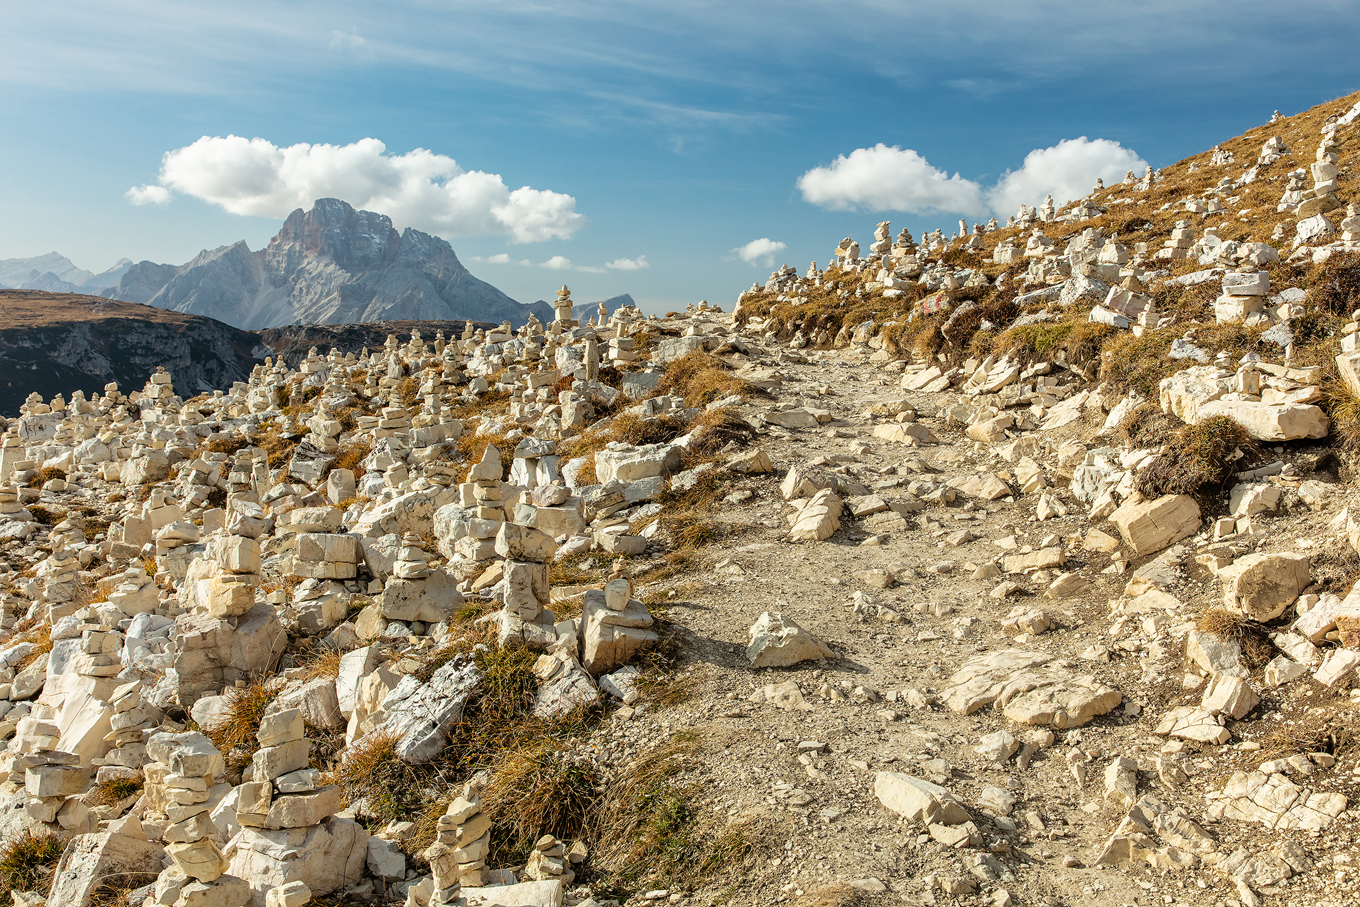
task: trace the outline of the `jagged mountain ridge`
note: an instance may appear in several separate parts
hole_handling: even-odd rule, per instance
[[[214,318],[248,331],[290,324],[332,324],[400,320],[470,320],[524,324],[532,312],[549,321],[553,311],[547,304],[523,305],[466,270],[447,241],[411,228],[398,232],[386,215],[359,210],[338,199],[319,199],[310,211],[295,210],[266,248],[253,252],[244,241],[203,252],[178,269],[143,261],[130,268],[116,288],[101,295]]]

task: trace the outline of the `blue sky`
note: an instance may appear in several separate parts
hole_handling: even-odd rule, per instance
[[[911,229],[955,228],[961,211],[974,220],[1061,177],[1135,160],[1163,166],[1266,121],[1276,107],[1289,114],[1360,88],[1360,5],[1348,2],[971,2],[592,3],[326,2],[200,4],[122,0],[36,4],[0,2],[0,259],[58,251],[96,272],[123,256],[182,264],[202,249],[243,239],[258,249],[276,232],[292,201],[320,185],[352,202],[381,198],[395,221],[445,235],[471,270],[521,300],[547,299],[565,281],[582,302],[629,291],[652,312],[705,298],[726,307],[773,264],[824,263],[842,235],[868,242],[878,219]],[[733,252],[759,238],[785,247],[752,265]],[[820,167],[822,180],[799,184]]]

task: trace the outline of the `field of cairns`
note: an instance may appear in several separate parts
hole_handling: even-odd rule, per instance
[[[233,387],[182,399],[164,368],[135,385],[28,400],[0,437],[0,898],[20,907],[332,907],[343,904],[499,907],[960,905],[964,907],[1348,907],[1360,897],[1360,168],[1360,94],[1285,117],[1262,110],[1257,128],[1163,169],[1132,172],[1063,207],[1039,198],[1009,218],[918,235],[866,218],[861,236],[825,238],[826,260],[781,268],[737,297],[655,316],[628,305],[585,315],[563,286],[552,321],[396,335],[361,351],[315,349],[292,364],[269,358]]]

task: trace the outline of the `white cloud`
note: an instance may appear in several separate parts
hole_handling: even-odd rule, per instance
[[[540,267],[552,270],[571,270],[573,266],[570,259],[561,255],[555,255],[540,264]]]
[[[1118,142],[1104,139],[1089,140],[1083,135],[1076,139],[1061,140],[1056,146],[1030,151],[1019,170],[1006,172],[987,196],[994,212],[1007,215],[1017,213],[1021,204],[1038,206],[1048,193],[1059,206],[1089,194],[1097,178],[1102,178],[1108,184],[1122,179],[1126,171],[1132,170],[1140,175],[1148,164],[1131,149],[1122,147]]]
[[[647,269],[651,266],[647,261],[645,255],[641,255],[634,259],[624,258],[616,259],[605,264],[604,268],[613,270],[634,271]]]
[[[813,168],[802,175],[797,184],[805,200],[830,210],[896,210],[914,213],[931,212],[953,212],[978,215],[988,211],[980,185],[957,174],[951,176],[933,166],[914,150],[887,146],[881,143],[873,147],[856,149],[848,155],[840,155],[828,166]]]
[[[148,204],[165,205],[171,200],[171,193],[163,187],[154,185],[145,185],[128,189],[125,195],[134,205],[144,205]]]
[[[338,29],[331,31],[329,45],[332,50],[353,50],[357,51],[366,49],[368,42],[353,30],[346,32]]]
[[[510,264],[522,266],[529,266],[533,263],[528,260],[517,260],[513,259],[506,253],[498,253],[487,257],[473,256],[468,259],[470,261],[498,265],[505,265]]]
[[[519,243],[569,237],[589,222],[575,210],[575,199],[570,195],[526,187],[510,190],[499,174],[463,170],[452,158],[419,148],[403,154],[387,154],[383,142],[369,137],[348,145],[306,144],[279,147],[262,138],[206,137],[164,155],[157,187],[141,187],[139,197],[155,201],[157,188],[168,199],[170,190],[196,197],[236,214],[283,218],[297,208],[308,208],[317,198],[338,197],[359,208],[387,214],[399,225],[449,236],[504,234]]]
[[[788,247],[784,242],[770,240],[769,238],[762,237],[732,250],[741,260],[754,265],[766,267],[773,266],[775,256]]]
[[[828,166],[811,169],[797,181],[805,200],[831,210],[890,210],[914,213],[947,212],[979,217],[992,213],[1002,217],[1018,212],[1020,205],[1038,206],[1049,193],[1058,206],[1088,195],[1097,177],[1109,183],[1121,179],[1126,171],[1142,172],[1148,162],[1113,140],[1080,138],[1061,140],[1057,145],[1029,152],[1018,170],[1005,172],[995,186],[988,188],[958,175],[949,176],[913,150],[879,145],[840,156]]]

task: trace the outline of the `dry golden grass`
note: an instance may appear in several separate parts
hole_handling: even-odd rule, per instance
[[[1123,419],[1118,427],[1119,435],[1122,441],[1134,448],[1157,448],[1169,442],[1175,431],[1185,424],[1177,418],[1165,413],[1157,403],[1145,402],[1136,407]]]
[[[253,679],[245,686],[228,690],[225,694],[227,711],[220,721],[204,732],[223,755],[229,770],[238,771],[249,763],[258,747],[256,736],[266,708],[278,692],[270,681],[262,677]]]
[[[328,778],[328,783],[339,784],[346,803],[359,808],[362,814],[380,823],[415,820],[423,810],[424,790],[430,770],[407,764],[396,754],[397,734],[381,731],[371,735],[347,749],[343,760]]]
[[[57,865],[65,848],[65,844],[59,836],[47,834],[37,835],[27,829],[0,845],[0,894],[16,891],[33,891],[44,896],[48,894]]]
[[[1137,488],[1144,497],[1153,498],[1168,494],[1188,494],[1202,497],[1222,490],[1240,468],[1247,463],[1256,452],[1257,446],[1240,423],[1226,416],[1212,416],[1196,424],[1181,426],[1167,440],[1167,448],[1138,473]]]
[[[107,806],[116,804],[132,796],[140,794],[144,787],[143,778],[126,778],[124,779],[114,779],[96,784],[85,797],[85,803],[90,806]]]
[[[309,653],[300,666],[303,671],[303,678],[308,681],[320,679],[333,680],[338,676],[344,652],[328,646],[322,646]]]
[[[51,636],[52,628],[50,624],[40,623],[23,630],[15,636],[13,642],[32,642],[36,648],[16,665],[16,673],[26,668],[45,654],[50,653],[53,647],[53,642]]]
[[[361,463],[370,453],[371,445],[363,442],[344,444],[337,451],[335,461],[327,471],[327,475],[333,469],[347,469],[353,471],[357,475],[362,473]]]
[[[541,742],[505,754],[499,761],[483,794],[483,807],[493,823],[493,850],[503,855],[498,862],[522,860],[527,857],[535,841],[546,833],[568,842],[581,836],[595,806],[600,778],[592,763],[574,758],[550,743]]]
[[[755,385],[732,374],[731,366],[712,354],[700,351],[693,351],[669,364],[658,388],[660,392],[681,396],[689,407],[704,406],[722,397],[735,396],[746,398],[769,396]]]
[[[26,483],[27,487],[42,487],[45,483],[54,479],[59,479],[64,480],[68,477],[65,471],[56,467],[46,467],[37,470],[33,477]]]
[[[1221,608],[1215,608],[1203,611],[1196,621],[1196,629],[1204,633],[1208,633],[1230,642],[1238,644],[1248,665],[1256,669],[1264,666],[1278,651],[1270,641],[1268,630],[1260,624],[1236,612]]]

